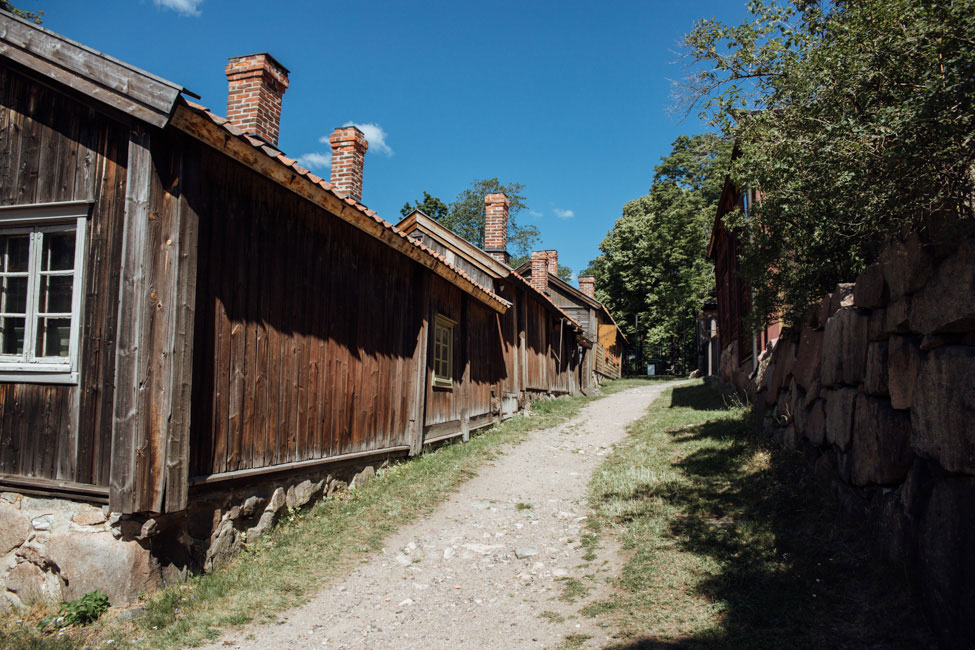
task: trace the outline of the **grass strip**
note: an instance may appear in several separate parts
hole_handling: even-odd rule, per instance
[[[132,623],[102,622],[83,629],[67,629],[56,635],[41,635],[35,624],[47,611],[37,607],[26,615],[7,615],[0,625],[0,647],[21,650],[44,647],[65,650],[138,642],[136,646],[162,649],[195,646],[218,638],[226,629],[254,621],[273,622],[280,613],[302,603],[365,554],[380,549],[384,540],[400,526],[413,522],[439,505],[484,465],[535,430],[550,428],[571,418],[596,397],[573,396],[536,402],[528,414],[521,414],[473,435],[468,443],[451,444],[380,470],[377,478],[358,489],[342,493],[307,510],[285,516],[267,539],[250,542],[235,560],[210,574],[195,576],[182,584],[170,586],[146,598],[146,615]],[[621,380],[605,385],[603,395],[643,384],[637,380]]]
[[[626,562],[610,596],[586,606],[581,613],[607,621],[617,631],[618,648],[764,648],[934,648],[929,630],[911,601],[903,575],[876,560],[865,523],[849,519],[795,453],[772,446],[747,409],[703,382],[668,389],[630,429],[630,434],[595,473],[590,485],[593,513],[588,524],[598,535],[615,534],[623,545]]]

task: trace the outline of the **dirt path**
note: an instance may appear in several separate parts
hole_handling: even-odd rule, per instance
[[[640,416],[665,387],[660,384],[624,391],[589,404],[577,417],[557,427],[532,433],[530,438],[487,467],[429,516],[391,536],[381,555],[372,556],[344,579],[335,581],[305,605],[287,613],[275,624],[243,628],[211,647],[215,650],[229,647],[266,650],[272,648],[392,648],[396,649],[535,648],[556,646],[568,635],[589,635],[586,646],[599,647],[610,641],[608,631],[577,612],[606,588],[605,581],[617,570],[616,551],[603,536],[594,558],[585,559],[586,549],[582,545],[588,479],[612,445],[624,437],[626,425]]]

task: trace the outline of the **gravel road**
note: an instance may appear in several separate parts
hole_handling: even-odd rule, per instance
[[[606,580],[619,570],[618,550],[602,535],[596,558],[586,562],[580,541],[585,529],[587,485],[591,474],[615,443],[624,438],[626,425],[640,416],[665,387],[660,384],[627,390],[590,403],[574,419],[550,429],[533,432],[528,439],[488,465],[429,516],[393,534],[382,553],[369,557],[345,578],[333,581],[303,606],[285,613],[276,623],[240,628],[210,647],[214,650],[288,648],[390,648],[394,649],[549,648],[556,646],[568,635],[589,635],[584,647],[601,647],[610,641],[610,630],[577,612],[607,589]],[[584,589],[588,592],[570,602],[563,598]]]

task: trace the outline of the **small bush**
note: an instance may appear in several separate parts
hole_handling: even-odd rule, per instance
[[[96,621],[109,607],[109,598],[102,592],[97,589],[76,599],[62,604],[59,617],[61,626],[73,625],[84,626]]]

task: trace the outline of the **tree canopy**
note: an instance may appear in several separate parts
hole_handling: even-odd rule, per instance
[[[704,256],[730,155],[730,144],[727,139],[710,134],[680,137],[675,140],[672,151],[656,168],[649,194],[629,202],[623,208],[623,212],[600,246],[601,254],[586,271],[596,277],[596,297],[607,306],[632,342],[641,341],[641,356],[663,358],[678,370],[686,370],[693,361],[695,352],[695,322],[702,303],[714,290],[713,269]]]
[[[788,322],[798,323],[811,305],[839,281],[854,278],[891,236],[910,228],[922,228],[932,214],[941,219],[971,218],[975,130],[975,2],[968,0],[922,2],[918,0],[796,0],[784,6],[757,0],[749,3],[752,19],[734,27],[702,20],[686,38],[689,55],[698,69],[685,88],[688,110],[698,108],[738,142],[741,152],[730,171],[737,186],[760,189],[764,197],[747,216],[737,213],[728,220],[750,244],[743,251],[742,270],[754,289],[756,314],[782,312]]]
[[[516,221],[517,214],[528,207],[525,202],[524,187],[521,183],[501,183],[498,178],[474,180],[469,188],[463,190],[449,206],[440,199],[431,195],[425,190],[423,199],[412,204],[406,203],[400,212],[406,216],[415,209],[419,209],[457,234],[478,246],[483,247],[485,216],[484,196],[493,193],[505,193],[509,201],[508,248],[514,257],[522,257],[528,255],[539,242],[540,234],[538,228],[532,225],[521,225]]]
[[[32,22],[36,24],[41,24],[43,19],[44,11],[36,11],[24,10],[16,8],[7,0],[0,0],[0,9],[7,11]]]

